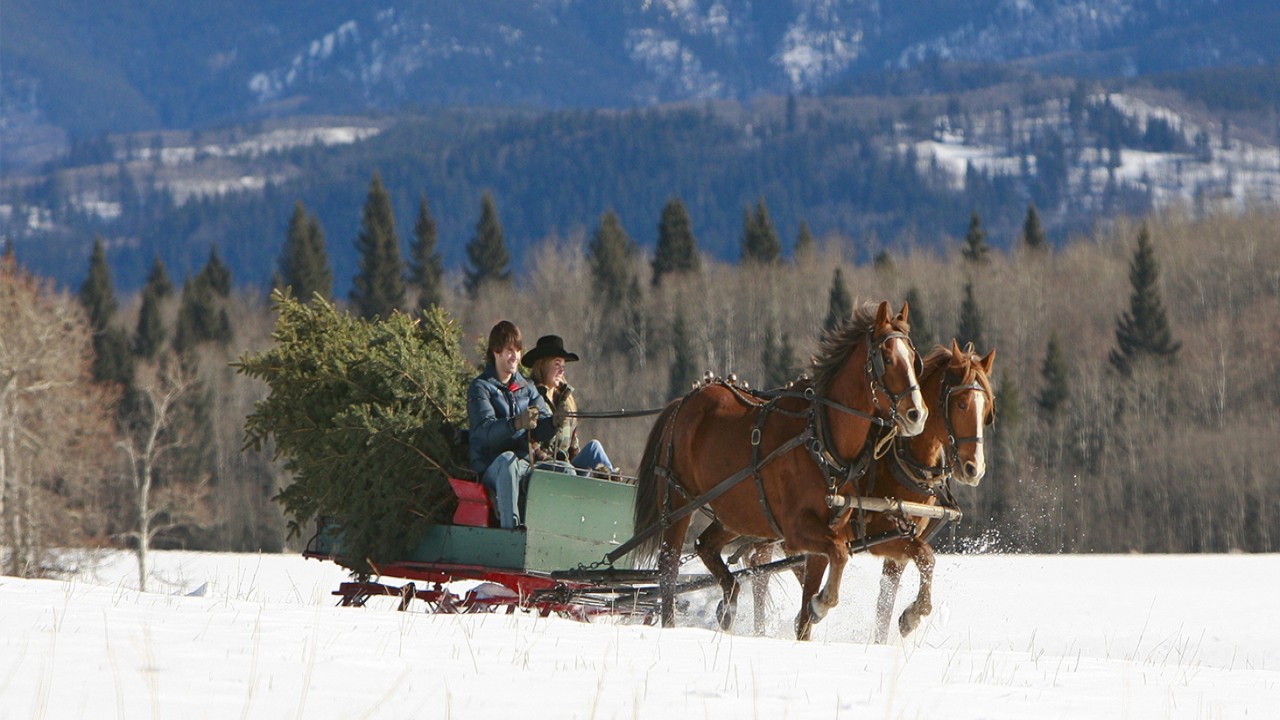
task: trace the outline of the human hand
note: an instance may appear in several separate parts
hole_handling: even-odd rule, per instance
[[[552,416],[554,426],[558,429],[564,428],[568,423],[569,419],[567,410],[562,406],[555,410]]]
[[[535,427],[540,417],[540,413],[536,407],[529,407],[525,412],[517,414],[513,418],[513,426],[516,431],[529,430]]]

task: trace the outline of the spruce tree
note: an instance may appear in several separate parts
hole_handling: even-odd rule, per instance
[[[998,415],[996,421],[990,429],[989,439],[990,447],[987,453],[988,477],[997,480],[992,486],[996,489],[989,494],[984,492],[984,504],[988,507],[992,518],[998,521],[1008,505],[1006,498],[1014,493],[1003,488],[1012,486],[1012,470],[1020,453],[1022,414],[1021,394],[1006,365],[1001,371],[996,387],[994,400]]]
[[[1047,249],[1047,241],[1041,226],[1037,211],[1034,203],[1029,203],[1023,226],[1023,241],[1026,247],[1035,251],[1041,251]]]
[[[683,202],[677,197],[672,197],[664,206],[658,226],[658,236],[652,263],[652,285],[658,286],[665,275],[676,273],[693,273],[700,272],[700,259],[698,255],[696,240],[692,232],[690,220]]]
[[[878,272],[887,273],[891,273],[895,268],[895,264],[891,253],[886,249],[882,249],[876,255],[873,260],[873,266]]]
[[[668,398],[680,397],[688,393],[692,385],[697,379],[697,371],[695,354],[692,346],[683,311],[677,310],[673,322],[671,334],[671,342],[673,350],[673,359],[668,378],[669,383]]]
[[[146,278],[144,287],[150,288],[154,292],[162,299],[166,299],[173,295],[174,287],[167,273],[166,267],[158,255],[153,257],[153,262]]]
[[[1010,433],[1015,430],[1020,423],[1022,415],[1021,396],[1016,383],[1010,375],[1007,366],[1002,369],[996,390],[995,404],[999,412],[999,421],[994,427],[998,430]]]
[[[837,327],[851,316],[853,305],[852,297],[845,283],[841,267],[836,267],[833,274],[833,279],[828,298],[828,312],[823,324],[824,331],[830,331]]]
[[[101,238],[95,237],[90,259],[88,273],[79,290],[79,302],[86,310],[93,332],[99,333],[106,329],[117,309],[117,304]]]
[[[1129,278],[1131,285],[1130,308],[1117,318],[1116,338],[1118,346],[1109,353],[1109,361],[1122,375],[1129,376],[1136,361],[1146,358],[1168,362],[1174,361],[1182,343],[1173,340],[1158,287],[1159,269],[1150,240],[1148,228],[1144,223],[1139,233],[1137,247],[1129,268]]]
[[[762,365],[764,373],[764,388],[771,388],[783,387],[794,378],[794,372],[797,365],[794,348],[788,333],[783,333],[780,339],[772,322],[767,325],[762,354]]]
[[[965,240],[965,246],[962,252],[964,259],[974,263],[984,263],[988,261],[989,246],[985,242],[985,234],[981,226],[981,220],[977,212],[972,211],[968,230]]]
[[[472,238],[467,244],[466,249],[469,265],[465,274],[465,286],[471,298],[475,299],[486,282],[506,282],[510,276],[508,266],[510,259],[504,240],[502,227],[498,219],[494,202],[489,192],[484,192],[481,201],[481,213]]]
[[[811,258],[815,251],[815,241],[808,225],[806,221],[801,221],[792,255],[795,262],[804,262]]]
[[[260,451],[270,442],[293,478],[275,499],[282,504],[291,535],[304,532],[317,515],[342,518],[344,541],[352,558],[376,562],[405,557],[430,523],[449,518],[451,493],[447,480],[467,463],[454,438],[459,425],[466,422],[466,390],[475,370],[467,361],[458,324],[437,307],[413,318],[401,313],[381,321],[362,321],[322,300],[306,306],[278,292],[271,297],[277,313],[274,345],[261,353],[243,356],[235,366],[240,373],[264,382],[270,390],[245,421],[245,435],[249,448]]]
[[[1047,343],[1046,354],[1041,369],[1042,387],[1036,401],[1042,416],[1050,423],[1054,422],[1067,401],[1069,390],[1066,364],[1062,354],[1056,333],[1052,333]]]
[[[279,283],[281,288],[289,287],[294,297],[305,303],[309,302],[317,295],[326,300],[330,298],[332,290],[332,276],[328,261],[324,235],[316,217],[308,216],[301,201],[296,201],[288,226],[285,243],[278,261]]]
[[[95,382],[119,385],[126,389],[131,388],[133,379],[133,364],[127,337],[124,331],[112,325],[117,305],[101,238],[95,237],[87,275],[79,290],[79,301],[89,317],[94,355],[90,371]]]
[[[188,355],[199,343],[210,342],[224,345],[232,339],[232,333],[228,313],[211,286],[208,273],[201,271],[183,283],[172,347],[181,355]]]
[[[612,209],[603,213],[587,249],[593,295],[608,308],[618,308],[623,306],[629,298],[629,292],[634,280],[633,262],[638,253],[638,248],[625,232],[616,213]]]
[[[975,298],[974,289],[972,281],[967,281],[964,288],[964,297],[961,305],[957,330],[957,342],[962,347],[970,343],[979,352],[984,348],[983,329],[983,320]]]
[[[390,199],[382,184],[379,174],[375,172],[372,177],[362,215],[361,228],[355,243],[359,259],[359,273],[354,277],[349,297],[358,316],[365,319],[386,318],[404,305],[405,291],[402,278],[403,270],[398,239]]]
[[[146,359],[154,359],[166,341],[167,333],[163,318],[163,303],[174,291],[162,261],[156,256],[142,292],[142,302],[133,340],[133,351],[136,356]]]
[[[917,287],[913,286],[908,290],[904,299],[909,308],[911,335],[913,343],[922,354],[926,353],[937,341],[937,337]]]
[[[418,308],[423,311],[442,305],[444,284],[442,255],[436,251],[437,239],[437,231],[435,222],[430,212],[425,195],[420,195],[419,207],[413,230],[413,236],[410,246],[409,269],[409,283],[418,293]]]
[[[776,232],[770,220],[763,198],[758,198],[753,212],[749,207],[744,207],[741,255],[741,263],[775,264],[779,261],[781,254],[781,246]]]
[[[230,269],[223,263],[217,252],[216,244],[211,244],[210,253],[205,266],[201,271],[210,289],[217,297],[226,300],[230,295],[232,282]]]

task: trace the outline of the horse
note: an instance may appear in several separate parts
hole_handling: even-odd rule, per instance
[[[994,419],[994,397],[989,379],[995,353],[994,349],[981,359],[970,350],[962,351],[954,339],[950,347],[936,346],[923,360],[921,387],[929,414],[923,432],[911,438],[895,437],[884,457],[876,460],[857,490],[864,497],[886,498],[928,504],[941,502],[954,506],[948,482],[952,479],[969,486],[977,486],[986,472],[982,430]],[[905,608],[898,621],[900,634],[907,637],[932,610],[931,591],[935,556],[927,538],[928,518],[909,519],[891,512],[869,513],[860,524],[859,535],[865,538],[899,531],[905,536],[869,547],[868,552],[884,559],[876,611],[875,642],[887,643],[889,625],[900,580],[908,560],[915,563],[921,578],[916,599]],[[752,581],[757,633],[762,633],[767,576],[758,576]],[[772,560],[772,543],[760,543],[750,549],[748,564],[756,567]]]
[[[923,431],[928,414],[918,384],[920,360],[910,340],[907,303],[895,317],[886,302],[863,305],[824,337],[812,364],[812,376],[766,400],[726,382],[708,382],[666,406],[649,433],[638,473],[634,517],[637,532],[661,526],[636,545],[638,559],[657,557],[662,626],[674,626],[674,599],[680,552],[694,507],[707,503],[715,521],[697,538],[696,550],[724,593],[718,613],[721,628],[731,628],[739,586],[719,554],[726,543],[739,536],[781,540],[789,554],[805,554],[804,602],[796,621],[797,639],[808,639],[811,627],[838,603],[840,582],[851,537],[847,509],[833,518],[826,499],[839,490],[851,468],[873,451],[870,446],[894,435],[911,436]],[[817,588],[828,565],[832,571],[820,593]],[[752,476],[754,483],[739,482]]]

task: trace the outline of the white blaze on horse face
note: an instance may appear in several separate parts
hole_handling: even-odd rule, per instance
[[[955,477],[964,485],[977,486],[985,474],[985,445],[983,440],[988,399],[985,392],[973,390],[968,392],[971,396],[971,407],[973,412],[974,436],[979,440],[975,443],[967,443],[961,447],[960,467]],[[972,467],[969,467],[963,456],[965,447],[972,447]]]
[[[916,374],[914,352],[909,342],[902,338],[896,338],[890,345],[895,364],[899,363],[907,369],[908,384],[914,389],[899,401],[897,412],[899,419],[899,434],[905,437],[912,437],[923,432],[928,414],[920,388],[920,379]]]

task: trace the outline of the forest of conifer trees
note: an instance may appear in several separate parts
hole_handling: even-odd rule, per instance
[[[360,258],[343,311],[374,320],[438,305],[457,322],[468,363],[480,362],[479,345],[493,322],[510,318],[530,337],[557,333],[584,358],[569,369],[581,409],[659,407],[707,371],[741,378],[756,387],[777,386],[802,373],[821,333],[861,301],[910,302],[914,341],[922,351],[955,338],[983,353],[995,348],[996,421],[987,448],[989,471],[980,487],[956,489],[966,518],[941,545],[955,551],[1113,552],[1273,552],[1280,548],[1276,474],[1268,453],[1280,426],[1280,329],[1280,247],[1273,238],[1274,212],[1193,216],[1177,211],[1114,222],[1054,247],[1035,236],[1035,206],[1027,208],[1024,237],[1001,250],[987,246],[977,213],[963,242],[852,261],[851,238],[834,235],[779,238],[762,200],[743,209],[740,263],[725,264],[703,253],[678,197],[656,206],[648,228],[627,227],[607,208],[578,233],[546,238],[515,268],[503,245],[501,207],[487,194],[479,201],[464,274],[446,274],[439,260],[430,205],[420,196],[414,226],[397,230],[390,193],[376,174],[369,183],[358,236],[328,236],[303,204],[296,203],[276,272],[276,286],[328,299],[342,272],[328,260],[336,244],[354,245]],[[201,271],[174,283],[156,258],[142,292],[117,298],[99,249],[85,259],[86,277],[75,299],[28,274],[10,249],[0,273],[4,338],[32,337],[0,394],[0,512],[9,573],[47,572],[39,550],[61,544],[274,551],[290,546],[275,496],[290,480],[268,448],[244,449],[244,422],[266,390],[228,365],[272,345],[273,312],[265,297],[235,281],[212,244]],[[617,464],[633,473],[648,427],[645,420],[585,420],[579,432],[603,441]],[[73,413],[84,428],[57,452],[21,438]],[[60,350],[39,337],[54,315],[67,327]],[[652,257],[640,250],[632,233],[656,231],[660,240]],[[64,374],[59,395],[41,395],[56,371]],[[30,305],[47,316],[15,310]]]

